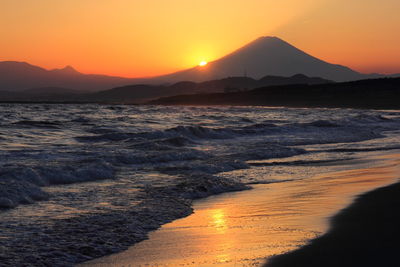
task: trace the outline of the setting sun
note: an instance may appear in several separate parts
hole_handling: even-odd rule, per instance
[[[199,64],[199,66],[203,66],[207,65],[208,62],[204,61],[201,61]]]

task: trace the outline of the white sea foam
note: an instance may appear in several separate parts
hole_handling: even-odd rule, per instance
[[[384,136],[384,132],[399,129],[400,121],[398,114],[367,111],[341,110],[299,110],[243,108],[199,108],[195,107],[177,108],[168,107],[84,106],[17,106],[2,106],[4,127],[0,134],[7,144],[6,148],[0,155],[3,160],[1,179],[12,179],[28,188],[25,183],[38,187],[56,184],[83,182],[113,178],[121,167],[137,170],[145,169],[177,174],[182,173],[199,172],[211,174],[249,167],[246,161],[263,159],[287,157],[308,152],[299,146],[316,144],[347,143],[376,139]],[[379,147],[356,148],[352,151],[366,150],[379,150]],[[329,148],[333,152],[345,151],[344,148]],[[26,109],[20,113],[11,112],[13,108]],[[23,190],[16,190],[14,194],[23,194]]]

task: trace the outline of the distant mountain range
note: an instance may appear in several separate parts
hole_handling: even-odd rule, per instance
[[[312,77],[318,77],[335,81],[346,81],[380,77],[385,75],[374,74],[368,75],[359,73],[346,67],[325,62],[307,54],[284,41],[276,37],[262,37],[222,58],[209,63],[203,67],[196,67],[171,74],[150,78],[128,78],[89,74],[83,74],[68,66],[61,69],[48,70],[22,62],[6,61],[0,62],[0,91],[16,92],[34,88],[51,88],[57,90],[65,88],[82,92],[93,92],[133,84],[170,84],[182,81],[201,82],[212,80],[217,80],[229,77],[247,76],[257,80],[266,75],[289,77],[299,73]],[[132,89],[136,90],[138,88],[132,85]]]
[[[34,88],[51,88],[55,89],[60,88],[71,88],[69,89],[85,92],[90,92],[108,89],[118,86],[134,83],[140,81],[140,79],[130,79],[103,75],[83,74],[68,66],[62,69],[46,70],[46,69],[23,62],[8,61],[0,62],[0,91],[9,91],[13,92],[17,91],[21,91]]]
[[[180,82],[169,85],[154,85],[142,84],[125,86],[91,93],[83,93],[76,91],[63,88],[38,88],[15,92],[0,91],[0,101],[35,101],[58,102],[84,102],[107,103],[141,103],[161,97],[183,94],[201,94],[219,92],[229,92],[244,91],[265,86],[295,84],[320,84],[333,83],[332,81],[319,78],[311,78],[301,74],[298,74],[291,77],[267,76],[257,80],[247,77],[232,77],[198,83],[194,82]]]
[[[135,85],[116,88],[99,92],[84,96],[87,101],[122,103],[139,103],[163,96],[169,96],[183,94],[200,94],[216,92],[239,91],[247,90],[265,86],[289,84],[317,84],[332,83],[332,81],[319,78],[311,78],[300,74],[289,77],[266,76],[258,80],[247,77],[231,77],[217,80],[213,80],[199,83],[193,82],[179,82],[168,86],[158,85]]]
[[[350,108],[387,109],[400,109],[400,78],[382,78],[378,79],[370,79],[338,83],[328,83],[315,85],[299,84],[262,87],[246,91],[218,93],[190,95],[181,95],[166,97],[151,101],[147,104],[170,105],[214,105],[275,106],[300,107]],[[322,123],[324,127],[333,127],[336,126]]]

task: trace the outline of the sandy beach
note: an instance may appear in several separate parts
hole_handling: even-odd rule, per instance
[[[292,252],[272,258],[266,267],[306,266],[308,267],[319,266],[361,266],[366,267],[371,266],[380,266],[393,267],[398,266],[398,242],[400,235],[399,225],[400,221],[398,210],[400,203],[400,182],[392,185],[377,189],[362,195],[351,205],[332,218],[332,224],[330,230],[324,235],[310,242],[310,244]]]
[[[332,163],[317,166],[325,172],[316,174],[312,177],[288,182],[255,185],[253,190],[219,195],[196,201],[194,205],[194,214],[165,225],[149,235],[149,239],[135,245],[126,251],[91,261],[80,266],[260,266],[266,262],[269,257],[294,250],[304,245],[310,240],[322,235],[329,229],[330,218],[351,203],[358,195],[376,188],[394,183],[399,179],[399,154],[374,154],[363,160]],[[279,179],[284,180],[286,174]],[[278,264],[272,266],[287,266]]]

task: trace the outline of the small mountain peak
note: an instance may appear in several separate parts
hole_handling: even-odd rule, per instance
[[[291,77],[292,78],[296,78],[300,79],[309,78],[309,77],[303,74],[299,74],[301,73],[297,74],[296,74]]]
[[[288,44],[288,43],[281,39],[275,36],[263,36],[258,38],[252,42],[247,45],[250,46],[263,46],[261,47],[268,46],[287,46]]]
[[[257,39],[265,40],[269,40],[280,39],[278,37],[274,36],[262,36]]]
[[[71,72],[77,72],[72,66],[68,65],[63,68],[59,70],[62,70],[60,71]]]
[[[72,67],[73,66],[68,65],[66,66],[65,67],[60,69],[55,69],[51,71],[61,73],[68,74],[75,74],[80,73]]]

